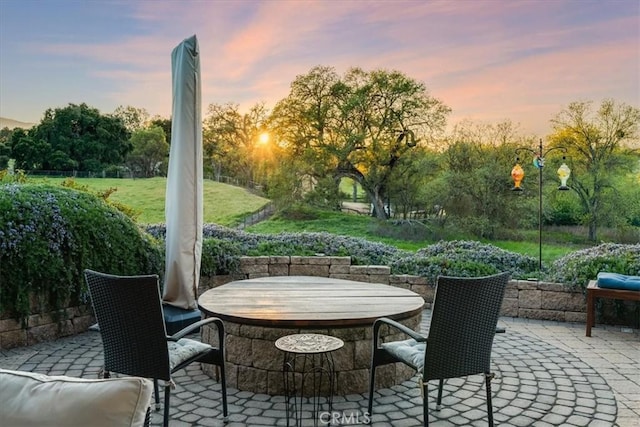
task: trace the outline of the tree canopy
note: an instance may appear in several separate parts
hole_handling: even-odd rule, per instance
[[[264,125],[268,112],[263,103],[254,104],[247,113],[240,113],[238,104],[229,103],[225,104],[210,104],[203,126],[203,150],[206,158],[216,177],[225,176],[231,177],[250,186],[260,183],[261,179],[258,175],[260,157],[259,136],[264,130]]]
[[[143,108],[138,108],[131,106],[126,106],[119,105],[114,111],[112,115],[115,117],[120,118],[129,132],[132,133],[143,128],[147,127],[147,123],[149,122],[149,113]]]
[[[638,128],[640,121],[640,109],[626,104],[618,104],[612,100],[603,100],[598,109],[594,109],[593,103],[584,101],[571,103],[552,120],[554,131],[550,138],[553,145],[565,148],[573,170],[571,188],[579,197],[586,223],[589,229],[589,240],[596,241],[597,225],[603,221],[602,215],[606,197],[615,196],[616,190],[612,184],[612,178],[624,171],[630,171],[638,160],[628,156],[631,152],[629,147],[638,141]],[[623,209],[623,200],[617,202],[617,210]]]
[[[405,219],[425,215],[482,237],[490,238],[503,229],[529,229],[540,223],[558,225],[588,225],[588,238],[595,242],[597,227],[621,228],[640,225],[640,192],[638,184],[638,163],[640,109],[606,99],[597,107],[589,101],[572,102],[552,120],[553,133],[546,138],[549,167],[539,171],[545,178],[537,184],[532,164],[524,162],[526,190],[538,189],[546,201],[539,220],[537,191],[525,191],[516,196],[511,192],[509,175],[516,149],[535,149],[537,137],[525,136],[507,119],[494,125],[463,120],[444,133],[450,108],[429,94],[425,84],[395,70],[352,68],[339,75],[333,67],[317,66],[292,80],[289,93],[270,111],[260,102],[243,111],[238,103],[210,104],[203,123],[204,176],[261,190],[281,208],[300,202],[339,210],[345,197],[340,190],[341,178],[351,178],[355,191],[363,190],[375,216],[384,220],[392,213]],[[143,108],[119,106],[113,113],[105,115],[83,103],[47,110],[39,124],[30,129],[0,129],[0,169],[14,165],[18,169],[98,172],[126,165],[138,176],[151,176],[162,173],[171,136],[171,119],[150,116]],[[561,146],[572,171],[569,186],[572,191],[556,192],[555,170],[560,162]]]
[[[132,150],[127,157],[127,163],[136,176],[151,177],[155,176],[161,172],[161,165],[167,160],[169,152],[169,145],[166,141],[164,132],[162,128],[154,125],[153,127],[140,129],[134,132],[130,141],[132,146]]]
[[[100,171],[110,165],[119,165],[123,163],[127,154],[131,149],[129,141],[129,133],[121,119],[110,115],[103,115],[96,109],[83,104],[70,104],[66,107],[46,110],[40,123],[27,131],[14,132],[12,136],[12,155],[16,160],[16,167],[27,170],[39,169],[48,170],[59,170]]]
[[[360,184],[372,202],[376,216],[386,218],[389,214],[384,205],[393,171],[404,164],[399,160],[410,153],[415,146],[440,134],[444,129],[449,108],[440,101],[429,95],[424,84],[412,79],[398,71],[350,69],[344,76],[339,76],[332,67],[316,66],[309,73],[297,77],[292,84],[289,95],[276,104],[270,120],[270,127],[293,158],[302,159],[306,169],[302,173],[336,190],[341,177],[349,177]]]

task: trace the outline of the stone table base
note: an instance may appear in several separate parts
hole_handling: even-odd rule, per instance
[[[280,328],[246,325],[225,321],[226,339],[226,372],[227,386],[241,390],[272,395],[284,395],[284,387],[282,366],[284,354],[274,344],[277,339],[286,335],[302,333],[315,333],[333,336],[344,340],[344,347],[333,353],[336,372],[336,395],[368,392],[369,368],[371,361],[372,326],[320,329],[306,329]],[[412,377],[416,372],[402,364],[398,363],[378,367],[376,375],[376,388],[387,388],[400,383]],[[217,338],[215,326],[207,325],[202,328],[202,341],[217,346]],[[421,312],[400,322],[417,331],[422,316]],[[381,334],[385,341],[408,339],[405,335],[394,333],[383,327]],[[215,379],[215,366],[203,364],[203,371]]]

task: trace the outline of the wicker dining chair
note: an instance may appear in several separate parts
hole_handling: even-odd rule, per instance
[[[428,426],[428,380],[439,380],[436,410],[440,410],[444,379],[462,377],[477,374],[484,374],[485,378],[487,408],[489,425],[493,427],[493,416],[490,383],[494,375],[490,370],[490,360],[493,341],[496,332],[504,332],[504,329],[496,328],[506,286],[510,276],[508,272],[491,276],[474,278],[450,277],[442,276],[438,278],[432,311],[428,336],[425,337],[399,323],[387,318],[376,319],[373,326],[373,343],[368,408],[370,417],[372,412],[376,367],[385,364],[400,362],[416,370],[421,375],[420,384],[423,389],[423,412],[424,426]],[[398,330],[412,338],[406,340],[382,343],[379,336],[380,328],[384,325]]]
[[[154,383],[156,410],[159,409],[159,380],[164,381],[164,425],[168,427],[171,389],[173,385],[172,374],[193,362],[201,362],[219,366],[224,420],[226,423],[228,415],[225,372],[224,365],[224,326],[219,318],[209,318],[196,322],[173,335],[167,336],[159,290],[159,279],[157,275],[119,276],[102,273],[86,269],[84,273],[101,335],[104,349],[104,376],[108,378],[111,372],[153,379]],[[215,324],[218,334],[218,348],[198,341],[183,337],[208,323]]]

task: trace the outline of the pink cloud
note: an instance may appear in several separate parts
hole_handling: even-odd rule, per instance
[[[290,85],[297,75],[307,73],[314,65],[329,65],[342,74],[350,67],[396,69],[424,83],[432,94],[454,109],[452,121],[465,117],[494,121],[510,118],[540,132],[546,132],[549,118],[569,102],[585,97],[597,100],[607,96],[638,105],[639,31],[637,14],[615,19],[586,20],[564,2],[516,1],[370,1],[284,1],[202,2],[180,1],[136,2],[127,18],[137,23],[135,30],[111,35],[101,43],[32,44],[26,47],[30,52],[57,60],[70,67],[69,80],[81,71],[104,83],[94,88],[100,98],[110,99],[114,105],[135,105],[166,116],[170,115],[171,87],[170,52],[184,38],[196,33],[200,44],[203,87],[203,107],[212,102],[235,102],[247,107],[264,100],[269,108],[288,94]],[[90,89],[78,89],[80,95],[91,101]],[[585,7],[598,8],[597,3],[588,3]]]

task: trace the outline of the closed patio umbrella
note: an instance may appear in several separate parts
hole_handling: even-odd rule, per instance
[[[197,39],[195,35],[181,42],[172,52],[172,129],[165,205],[166,227],[166,255],[165,284],[163,292],[163,301],[171,306],[187,310],[197,310],[197,288],[199,284],[202,244],[203,210],[203,166],[200,69],[199,51]]]

